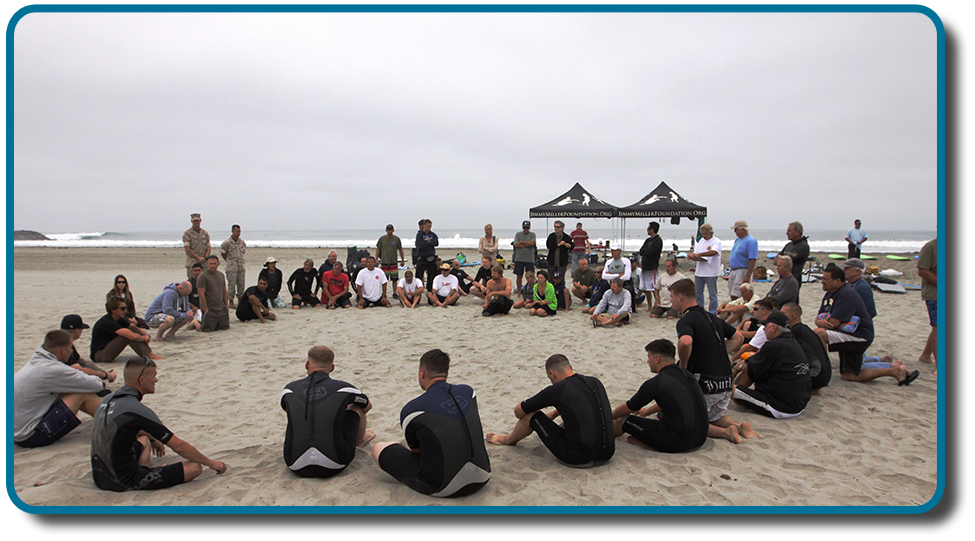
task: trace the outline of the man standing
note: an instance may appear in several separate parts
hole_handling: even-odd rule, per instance
[[[666,315],[667,319],[676,319],[679,315],[672,305],[669,288],[673,283],[686,278],[683,274],[677,271],[678,264],[676,259],[668,258],[665,262],[665,273],[658,279],[654,288],[653,295],[654,300],[650,315],[651,318],[659,318]]]
[[[104,385],[99,377],[84,373],[68,366],[68,361],[73,351],[71,334],[63,330],[53,330],[46,334],[43,345],[38,347],[28,363],[14,375],[14,443],[22,447],[38,447],[50,445],[81,424],[76,415],[79,410],[94,416],[100,398],[95,394],[103,389]]]
[[[765,415],[779,419],[795,417],[803,412],[812,394],[809,362],[802,348],[789,330],[789,319],[783,312],[775,310],[763,322],[767,341],[757,353],[737,363],[734,368],[735,386],[732,397],[737,404],[748,407]],[[754,383],[755,389],[749,388]]]
[[[513,248],[512,260],[514,264],[514,273],[516,276],[516,287],[520,291],[522,287],[522,276],[526,271],[534,275],[535,265],[534,267],[535,257],[536,237],[535,233],[530,231],[531,225],[531,221],[525,220],[522,224],[522,231],[516,233],[512,244]]]
[[[695,375],[703,393],[708,407],[708,438],[724,438],[736,444],[741,443],[741,438],[758,437],[748,422],[737,423],[725,413],[729,405],[733,388],[731,367],[727,351],[738,347],[744,338],[733,326],[697,305],[695,284],[688,279],[676,281],[670,286],[671,300],[675,309],[683,315],[677,324],[678,341],[677,350],[680,366]]]
[[[324,284],[322,290],[322,302],[327,309],[344,308],[349,308],[351,305],[350,283],[348,275],[343,272],[343,264],[337,260],[326,274],[321,275],[321,280]]]
[[[287,285],[292,298],[292,309],[299,310],[304,303],[314,308],[321,304],[318,298],[315,296],[322,287],[321,278],[314,266],[313,260],[307,258],[302,267],[295,270],[288,280]],[[314,291],[312,288],[314,284]]]
[[[500,264],[496,264],[492,269],[491,274],[491,279],[486,283],[482,317],[488,317],[497,314],[507,315],[513,304],[513,302],[510,297],[511,291],[511,284],[510,279],[502,277],[504,269]]]
[[[263,324],[268,320],[276,320],[275,314],[271,313],[266,292],[269,286],[266,278],[259,278],[258,282],[256,286],[252,286],[245,291],[241,297],[239,305],[236,310],[236,315],[239,320],[243,322],[255,319],[259,320]]]
[[[792,302],[798,302],[798,295],[799,287],[797,278],[792,275],[793,262],[789,256],[778,256],[775,262],[777,271],[779,278],[773,285],[766,296],[766,298],[775,298],[779,306]]]
[[[648,237],[645,241],[639,252],[641,259],[641,287],[647,300],[651,299],[651,294],[655,292],[658,275],[659,260],[662,252],[662,240],[658,234],[659,228],[659,223],[655,221],[651,221],[648,225],[647,233]],[[648,311],[653,310],[648,301]]]
[[[582,222],[578,222],[575,229],[570,233],[573,243],[573,247],[571,257],[571,269],[573,273],[579,268],[579,261],[586,260],[588,264],[589,254],[591,250],[591,245],[589,239],[588,233],[582,229],[583,225]]]
[[[925,302],[928,313],[931,330],[927,338],[924,349],[918,360],[923,363],[932,364],[937,364],[937,345],[938,307],[937,297],[938,273],[937,239],[933,239],[923,246],[918,261],[918,273],[922,280],[922,298]]]
[[[687,259],[697,262],[694,281],[696,293],[696,304],[703,307],[704,301],[704,288],[708,289],[708,311],[715,314],[718,306],[717,287],[717,281],[720,271],[721,263],[722,245],[720,239],[714,236],[714,231],[712,225],[707,223],[700,227],[702,237],[695,246],[693,253],[689,253]]]
[[[591,320],[594,327],[613,325],[618,326],[628,323],[631,320],[629,315],[632,305],[632,299],[629,291],[624,289],[622,280],[614,277],[610,283],[610,291],[605,293],[591,316]]]
[[[545,365],[546,374],[552,385],[544,389],[534,396],[516,405],[513,411],[518,420],[510,435],[486,434],[487,441],[497,445],[515,445],[534,431],[558,460],[570,466],[594,465],[611,459],[615,451],[615,438],[612,417],[612,410],[602,383],[596,378],[575,373],[565,355],[557,354],[550,356]],[[554,419],[561,416],[563,420],[563,427],[556,424]],[[540,410],[547,407],[555,408],[547,413]]]
[[[241,230],[239,225],[235,224],[232,227],[232,235],[221,244],[220,253],[226,263],[225,270],[226,278],[228,283],[229,307],[234,308],[237,300],[243,293],[246,286],[245,273],[245,264],[244,255],[246,251],[246,243],[240,237]]]
[[[374,432],[367,430],[367,413],[372,407],[368,397],[352,385],[343,381],[331,379],[329,375],[334,369],[334,352],[325,346],[316,346],[309,349],[305,363],[306,378],[288,384],[282,393],[281,406],[287,413],[287,425],[284,446],[284,461],[290,470],[300,477],[332,477],[342,472],[354,459],[357,447],[361,447],[374,438]]]
[[[802,281],[803,269],[809,257],[810,253],[808,242],[808,237],[803,236],[803,226],[799,221],[794,221],[787,226],[787,237],[790,242],[786,244],[780,252],[779,255],[789,256],[793,263],[792,274],[798,282],[800,289]]]
[[[357,309],[364,309],[373,306],[381,306],[390,307],[391,305],[387,298],[387,279],[385,273],[381,270],[376,268],[376,257],[369,256],[366,262],[366,268],[360,269],[355,282],[357,286],[358,296]]]
[[[206,332],[229,329],[228,291],[224,274],[218,270],[220,260],[214,254],[207,259],[207,270],[201,273],[197,281],[197,286],[201,301],[201,308],[203,315],[201,331]]]
[[[157,334],[155,338],[158,341],[174,338],[176,331],[194,320],[195,312],[192,308],[181,310],[180,300],[189,296],[192,287],[189,281],[169,284],[163,290],[150,304],[145,314],[146,321],[150,328],[158,328]],[[164,335],[167,330],[170,331]]]
[[[201,215],[198,213],[192,213],[191,218],[192,226],[184,232],[182,239],[184,250],[187,256],[185,264],[188,279],[193,277],[191,269],[194,263],[200,262],[202,266],[206,264],[206,258],[210,256],[210,238],[208,232],[200,227],[201,221]]]
[[[391,223],[386,226],[386,234],[378,239],[377,244],[377,250],[376,254],[379,260],[380,268],[385,274],[387,279],[392,285],[393,296],[396,298],[399,265],[399,261],[405,262],[405,256],[403,251],[401,239],[394,234],[395,229]],[[397,251],[399,257],[397,260]]]
[[[151,336],[130,322],[127,316],[127,307],[125,301],[118,297],[110,296],[107,300],[105,305],[107,314],[101,317],[92,328],[92,335],[90,345],[90,356],[92,360],[102,364],[113,361],[128,345],[140,356],[158,360],[162,358],[154,354],[148,344],[151,340]]]
[[[872,288],[866,281],[862,279],[865,268],[865,264],[859,259],[853,258],[845,261],[843,267],[845,278],[847,282],[861,298],[871,318],[876,318],[877,314]]]
[[[417,279],[424,280],[424,275],[426,275],[426,288],[429,292],[433,287],[433,282],[434,278],[437,273],[436,256],[436,248],[439,244],[438,236],[432,230],[432,221],[428,219],[422,219],[418,222],[419,228],[415,240],[416,256],[416,260],[414,261]]]
[[[177,437],[164,425],[153,411],[140,402],[144,396],[155,392],[157,369],[155,363],[148,359],[132,359],[126,363],[123,374],[126,385],[104,398],[98,406],[94,419],[91,437],[91,455],[92,475],[97,488],[119,492],[131,490],[152,490],[166,488],[191,481],[202,474],[204,465],[221,474],[227,472],[227,466],[222,462],[209,459],[189,443]],[[150,468],[151,454],[162,456],[165,452],[165,445],[187,460],[159,467]]]
[[[475,393],[471,386],[447,384],[450,359],[446,353],[437,348],[423,354],[419,361],[418,382],[424,393],[407,404],[401,411],[400,422],[408,447],[395,442],[379,442],[373,448],[373,456],[381,469],[417,492],[436,497],[463,496],[476,492],[488,482],[491,476],[490,462],[484,443]]]
[[[197,287],[197,280],[199,276],[203,271],[205,266],[203,263],[197,262],[191,266],[191,275],[188,280],[191,285],[191,292],[187,298],[191,308],[199,312],[201,303]],[[197,314],[200,316],[203,314]]]
[[[736,236],[730,255],[729,264],[730,270],[728,284],[729,295],[732,301],[738,298],[741,284],[751,282],[758,255],[758,244],[756,239],[749,234],[747,221],[741,220],[734,223],[733,230]]]
[[[861,228],[861,221],[857,218],[854,223],[854,228],[850,229],[847,234],[845,239],[848,243],[848,258],[860,258],[862,244],[868,239],[866,231]]]
[[[428,291],[427,295],[429,304],[446,308],[448,306],[456,303],[460,295],[457,277],[451,274],[451,264],[443,263],[440,269],[442,273],[433,280],[432,289]]]
[[[554,222],[554,232],[549,235],[546,242],[546,246],[548,251],[547,258],[550,272],[555,271],[559,271],[564,277],[565,271],[569,264],[572,251],[574,247],[574,242],[571,236],[564,232],[565,227],[564,222],[558,220]]]

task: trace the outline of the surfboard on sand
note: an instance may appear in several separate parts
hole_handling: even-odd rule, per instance
[[[861,255],[860,258],[862,260],[876,260],[877,258],[876,256],[868,255]]]
[[[907,261],[911,259],[911,258],[903,256],[891,255],[886,255],[886,258],[890,260],[899,261]]]
[[[767,254],[767,258],[769,259],[773,259],[779,254],[775,252],[770,252],[768,253]]]
[[[843,260],[847,259],[847,257],[843,255],[833,253],[835,254],[830,254],[827,256],[829,259],[836,260]]]
[[[905,289],[914,290],[922,290],[921,286],[911,284],[907,284],[898,282],[897,285],[899,285],[905,288]]]
[[[872,283],[871,285],[876,288],[885,293],[889,293],[906,294],[906,289],[898,284],[894,284]]]

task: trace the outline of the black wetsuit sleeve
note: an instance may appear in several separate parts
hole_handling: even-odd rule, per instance
[[[293,296],[294,292],[293,285],[298,276],[299,270],[295,270],[289,278],[287,283],[289,294]]]
[[[364,408],[368,405],[369,401],[368,397],[365,394],[361,393],[359,394],[353,395],[354,397],[351,402],[351,404]]]
[[[135,425],[138,429],[144,431],[154,438],[158,440],[164,444],[168,443],[174,434],[163,425],[154,421],[136,414],[132,418],[131,423]]]
[[[546,407],[555,406],[558,402],[561,395],[561,385],[555,384],[544,389],[534,396],[526,400],[521,403],[522,410],[526,413],[540,410]]]
[[[627,408],[633,411],[638,411],[655,399],[658,393],[659,382],[658,380],[660,376],[647,380],[626,404]]]

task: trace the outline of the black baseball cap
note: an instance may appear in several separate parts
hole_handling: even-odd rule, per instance
[[[74,314],[70,314],[63,317],[60,327],[62,329],[87,329],[91,327],[84,323],[82,319],[79,315]]]
[[[525,228],[530,228],[531,226],[531,222],[527,220],[526,220],[522,222],[522,227]]]
[[[765,325],[769,323],[773,323],[779,326],[779,327],[788,328],[790,327],[788,318],[782,311],[776,310],[771,312],[769,316],[765,320],[760,322],[760,324]]]

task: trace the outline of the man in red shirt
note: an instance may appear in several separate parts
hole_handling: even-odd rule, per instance
[[[349,276],[343,272],[343,264],[338,261],[334,263],[332,270],[322,275],[321,279],[326,285],[322,290],[321,300],[327,309],[334,309],[338,307],[347,308],[351,307],[351,294],[349,290],[350,286]]]
[[[570,234],[573,241],[573,247],[571,255],[571,272],[574,272],[578,267],[579,260],[587,258],[591,250],[591,245],[589,239],[588,233],[582,229],[582,223],[578,222],[575,229]]]

